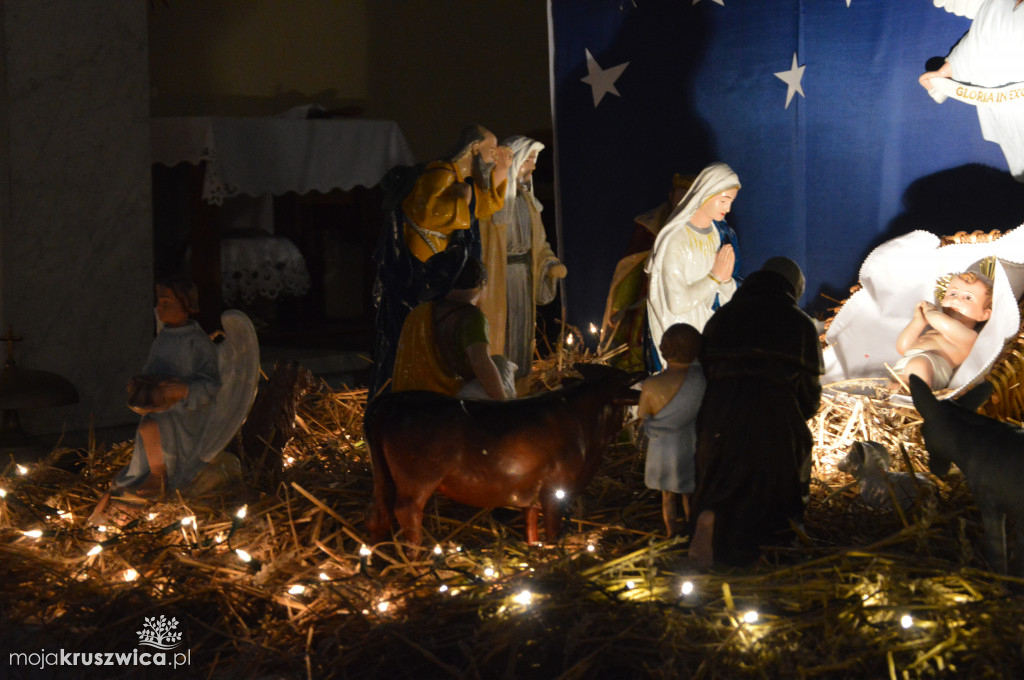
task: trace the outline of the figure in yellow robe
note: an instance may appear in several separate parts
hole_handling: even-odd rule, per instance
[[[460,156],[448,161],[437,161],[430,163],[402,204],[406,219],[404,227],[405,242],[411,254],[419,261],[425,261],[433,255],[444,250],[452,232],[471,228],[474,214],[477,219],[486,219],[502,208],[507,184],[506,176],[511,154],[505,149],[498,149],[494,134],[482,129],[482,139],[469,145]]]

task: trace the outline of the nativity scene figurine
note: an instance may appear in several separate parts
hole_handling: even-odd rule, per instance
[[[934,390],[947,387],[953,373],[968,356],[977,339],[979,326],[989,319],[992,313],[992,277],[994,257],[973,264],[967,271],[950,275],[938,305],[923,299],[915,306],[913,317],[897,338],[897,350],[904,356],[893,367],[894,376],[904,384],[908,375],[917,375]],[[894,380],[888,386],[895,391],[901,385]]]
[[[547,240],[541,214],[543,207],[535,196],[533,176],[538,154],[545,148],[542,143],[524,136],[514,136],[504,140],[501,146],[511,151],[512,159],[503,207],[490,218],[481,221],[481,239],[484,261],[489,273],[489,290],[480,305],[490,323],[492,349],[517,365],[516,378],[524,378],[530,374],[534,356],[537,306],[551,303],[556,295],[558,282],[566,276],[566,266],[559,261]]]
[[[478,220],[491,216],[504,205],[508,170],[511,163],[511,151],[497,146],[496,136],[481,125],[468,125],[461,133],[455,147],[445,158],[423,166],[393,168],[383,180],[385,220],[375,255],[377,274],[373,295],[376,308],[376,337],[370,385],[371,396],[389,388],[397,341],[406,316],[421,302],[441,299],[448,293],[467,256],[481,257],[481,244]]]
[[[716,224],[723,222],[737,196],[741,185],[735,172],[726,163],[713,163],[702,170],[657,237],[645,267],[649,279],[647,305],[647,317],[653,351],[650,355],[649,369],[657,370],[664,366],[664,359],[657,350],[664,331],[674,323],[687,323],[701,331],[717,307],[730,299],[738,286],[734,279],[735,253],[733,246],[724,240]]]
[[[936,6],[972,19],[970,30],[954,45],[940,67],[921,75],[918,82],[940,103],[949,96],[976,106],[983,138],[1000,145],[1012,176],[1019,182],[1024,182],[1024,72],[1024,11],[1019,11],[1023,0],[933,0]]]
[[[255,330],[246,315],[233,309],[223,313],[224,340],[216,345],[191,316],[198,311],[198,294],[194,283],[185,277],[171,276],[156,284],[156,315],[160,328],[141,374],[128,380],[128,408],[141,415],[131,460],[115,477],[108,492],[104,493],[93,512],[92,523],[101,523],[111,498],[162,500],[169,491],[199,492],[222,480],[212,478],[240,472],[239,461],[223,450],[242,424],[254,400],[259,373],[259,353]]]

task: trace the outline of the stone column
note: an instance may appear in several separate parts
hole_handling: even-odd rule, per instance
[[[92,417],[96,427],[134,421],[134,416],[125,406],[125,381],[142,367],[153,335],[152,246],[147,29],[148,2],[140,0],[0,0],[0,331],[10,328],[25,340],[14,347],[18,366],[53,371],[74,382],[82,399],[79,405],[21,412],[22,423],[33,435],[87,428]]]

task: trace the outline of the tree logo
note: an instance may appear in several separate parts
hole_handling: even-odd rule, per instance
[[[163,614],[158,617],[145,617],[143,630],[138,631],[139,639],[139,644],[163,650],[170,650],[180,645],[182,633],[174,630],[178,623],[176,618],[167,619]]]

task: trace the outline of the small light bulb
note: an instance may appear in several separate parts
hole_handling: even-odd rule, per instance
[[[32,538],[40,538],[43,534],[42,530],[35,529],[37,530],[31,530],[22,532],[24,536]]]
[[[635,582],[632,580],[628,580],[626,583],[626,589],[631,590],[635,588]]]
[[[564,499],[566,496],[565,490],[559,489],[555,491],[555,497],[560,500]]]
[[[589,552],[593,552],[596,550],[596,546],[592,543],[587,545],[587,551]]]
[[[18,474],[23,476],[27,474],[29,470],[26,466],[19,464],[16,466],[16,470]]]
[[[225,536],[223,532],[219,532],[215,537],[214,539],[217,544],[223,543],[225,539]]]
[[[572,346],[574,341],[574,337],[571,333],[567,335],[566,340],[566,345],[568,346]]]
[[[323,581],[325,581],[329,580],[329,575],[324,572],[320,572],[319,575],[319,579]]]
[[[0,499],[1,499],[5,498],[7,494],[7,490],[1,487],[0,488]]]
[[[442,547],[438,544],[433,548],[433,553],[436,555],[442,555],[443,551]]]
[[[517,603],[526,606],[530,605],[532,601],[532,593],[528,590],[522,590],[512,598]]]
[[[295,584],[288,588],[288,593],[292,595],[300,595],[304,593],[307,588],[303,585],[299,584]]]
[[[440,593],[444,593],[448,591],[449,587],[448,586],[443,584],[444,585],[439,586],[439,589],[438,589]]]
[[[133,567],[125,570],[122,575],[125,582],[131,582],[137,579],[139,575],[137,571]]]
[[[372,551],[364,544],[360,546],[359,555],[364,557],[372,554]]]
[[[381,601],[377,606],[378,611],[382,613],[386,612],[388,610],[389,606],[389,602],[385,601]]]
[[[181,518],[180,523],[182,527],[189,526],[194,523],[195,518],[191,516],[188,516]]]
[[[681,587],[681,593],[684,595],[688,595],[692,593],[694,588],[693,583],[689,581],[685,581]]]
[[[751,624],[755,623],[759,620],[759,616],[757,612],[753,610],[749,610],[743,614],[742,620],[746,623]]]
[[[246,563],[250,562],[253,558],[248,552],[239,548],[234,550],[236,554],[241,561]]]
[[[150,521],[154,520],[157,516],[157,514],[153,512],[152,512],[147,515],[147,519]]]
[[[103,549],[101,545],[97,544],[90,549],[87,553],[88,556],[94,556],[100,553]]]
[[[912,616],[908,614],[906,614],[901,617],[900,622],[901,626],[905,629],[912,627],[914,623]]]
[[[598,333],[598,329],[592,321],[589,325],[589,330],[591,334],[595,334],[596,335]]]
[[[491,567],[487,567],[484,571],[484,573],[485,577],[489,578],[493,578],[495,574],[495,570]]]
[[[97,531],[104,533],[107,531],[107,527],[104,525],[101,525],[97,526]]]
[[[240,519],[244,519],[247,514],[247,507],[248,506],[244,505],[238,509],[235,514],[236,518]]]

